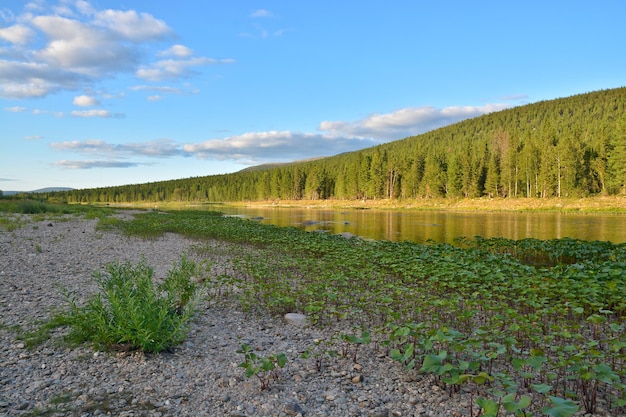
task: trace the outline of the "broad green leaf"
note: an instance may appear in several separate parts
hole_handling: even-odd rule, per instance
[[[280,368],[282,368],[286,365],[287,361],[287,358],[285,354],[283,353],[281,353],[276,356],[277,364]]]
[[[543,407],[541,411],[546,414],[552,417],[570,417],[578,411],[578,407],[573,401],[557,397],[548,396],[551,403],[550,406]]]
[[[552,386],[545,384],[532,384],[532,388],[537,392],[541,394],[544,394],[548,392],[552,389]]]
[[[481,416],[488,417],[497,417],[499,410],[499,406],[497,402],[480,397],[476,400],[476,404],[483,410]]]

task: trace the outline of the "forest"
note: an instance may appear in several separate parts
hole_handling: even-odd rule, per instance
[[[510,198],[587,197],[603,195],[626,195],[626,87],[599,91],[525,105],[481,116],[425,133],[358,151],[310,161],[270,165],[235,173],[111,187],[44,193],[41,197],[72,203],[112,203],[173,201],[190,202],[238,202],[242,201],[319,199],[356,200],[420,198],[460,198],[493,197]]]

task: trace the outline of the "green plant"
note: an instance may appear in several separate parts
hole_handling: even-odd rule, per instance
[[[240,348],[236,352],[244,355],[244,362],[240,363],[239,367],[244,368],[246,377],[249,378],[256,376],[260,382],[260,389],[263,390],[270,388],[272,381],[277,381],[279,378],[278,368],[283,368],[287,362],[287,358],[284,353],[274,354],[267,356],[260,356],[255,353],[253,348],[247,344],[240,344]]]
[[[158,287],[159,291],[165,293],[168,299],[167,302],[171,305],[175,306],[177,314],[182,315],[186,307],[198,291],[198,283],[193,280],[198,279],[203,275],[199,265],[192,261],[185,255],[184,255],[167,274],[166,278],[162,284]]]
[[[49,399],[49,403],[55,405],[67,403],[71,401],[73,397],[71,392],[63,392],[54,396]]]
[[[370,332],[366,331],[362,331],[360,336],[355,335],[351,334],[346,334],[342,335],[342,339],[349,344],[353,346],[351,355],[353,362],[357,363],[357,357],[359,349],[361,345],[369,344],[371,341],[371,337]],[[344,356],[346,356],[348,350],[347,345],[344,349]]]
[[[129,262],[108,264],[106,273],[98,273],[94,275],[101,291],[88,300],[85,306],[79,306],[75,299],[67,296],[70,306],[69,311],[65,313],[66,322],[72,328],[68,338],[76,342],[89,341],[99,347],[128,350],[138,349],[147,352],[158,352],[169,349],[185,339],[194,310],[194,304],[189,302],[196,293],[195,287],[190,283],[192,267],[188,260],[183,259],[170,273],[164,284],[158,290],[153,281],[153,270],[143,261],[133,266]]]
[[[18,334],[17,339],[24,341],[26,348],[31,349],[40,345],[50,339],[52,330],[59,327],[67,325],[69,320],[61,314],[56,314],[49,320],[42,323],[33,331],[24,332],[21,328],[16,328],[15,330]]]
[[[300,355],[303,359],[307,359],[312,358],[314,361],[316,370],[319,372],[322,370],[327,360],[329,360],[337,356],[337,351],[331,347],[333,342],[332,340],[322,339],[314,339],[314,345],[310,347],[304,352]]]

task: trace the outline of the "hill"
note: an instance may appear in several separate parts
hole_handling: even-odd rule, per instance
[[[26,191],[3,191],[3,195],[13,195],[20,194],[41,193],[50,193],[64,191],[69,191],[73,190],[73,188],[67,187],[45,187],[47,188],[36,189],[38,190]]]
[[[69,202],[197,201],[202,202],[319,199],[471,198],[484,196],[510,198],[583,197],[601,195],[626,195],[626,88],[622,87],[530,104],[482,116],[419,135],[358,151],[316,160],[270,166],[230,174],[191,178],[125,186],[73,191],[60,194]]]

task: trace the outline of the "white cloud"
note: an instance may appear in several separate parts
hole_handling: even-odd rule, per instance
[[[43,32],[49,40],[45,48],[32,52],[37,61],[46,64],[51,68],[60,68],[76,76],[99,77],[113,74],[117,72],[130,71],[139,63],[139,53],[128,44],[117,41],[108,33],[76,20],[55,16],[38,16],[33,19],[32,24]]]
[[[22,45],[27,43],[34,37],[34,32],[29,28],[21,24],[17,24],[9,27],[0,29],[0,38],[12,43]]]
[[[109,160],[80,160],[76,161],[66,160],[62,160],[60,161],[55,161],[52,165],[60,167],[66,169],[82,169],[105,168],[127,168],[142,165],[141,163],[125,161]]]
[[[254,18],[271,17],[273,16],[273,14],[267,10],[263,9],[259,9],[254,11],[249,15]]]
[[[194,73],[194,67],[218,64],[229,64],[234,61],[229,59],[222,60],[218,60],[202,57],[196,57],[183,60],[172,59],[162,60],[158,61],[150,66],[139,69],[136,73],[136,77],[149,81],[161,81],[169,79],[175,79],[189,76]]]
[[[152,43],[174,38],[174,32],[164,21],[149,14],[132,10],[96,9],[89,2],[81,0],[62,0],[55,6],[50,6],[44,1],[33,1],[25,6],[26,11],[16,18],[11,10],[3,9],[0,18],[20,23],[0,29],[0,39],[8,43],[0,48],[0,97],[13,98],[26,98],[43,97],[59,91],[92,90],[99,81],[127,73],[149,80],[175,79],[192,75],[195,69],[205,65],[220,63],[232,63],[232,60],[217,60],[204,57],[194,57],[191,49],[183,45],[176,44],[162,52],[160,56],[171,58],[152,62],[155,57],[145,53]]]
[[[118,144],[111,143],[97,139],[88,139],[90,140],[77,141],[55,142],[50,144],[50,147],[57,151],[74,152],[86,155],[98,154],[99,156],[104,155],[111,158],[123,158],[131,156],[154,157],[160,158],[173,156],[182,155],[181,146],[169,139],[161,139],[152,141]]]
[[[99,101],[95,98],[91,96],[84,95],[80,95],[73,98],[73,104],[77,106],[86,107],[99,105]]]
[[[180,88],[168,86],[158,86],[142,85],[138,85],[130,88],[131,90],[136,91],[144,91],[142,90],[151,91],[155,91],[163,93],[178,94],[182,94],[183,91]]]
[[[138,13],[134,10],[124,11],[108,9],[95,14],[94,24],[100,26],[104,27],[110,30],[121,38],[129,41],[138,42],[143,42],[153,40],[158,40],[173,35],[173,32],[164,21],[155,18],[151,15],[147,13]]]
[[[92,109],[94,110],[72,111],[71,114],[72,116],[82,118],[93,118],[97,117],[102,118],[121,118],[125,116],[120,113],[112,113],[108,110],[96,109]]]
[[[147,100],[152,102],[159,101],[163,99],[163,97],[158,95],[151,95],[146,98]]]
[[[53,111],[38,109],[34,109],[32,112],[33,115],[41,115],[48,114],[58,118],[60,118],[64,117],[64,113],[63,112]]]
[[[43,136],[37,135],[32,135],[28,136],[25,136],[24,139],[27,140],[38,140],[43,139]]]
[[[394,140],[422,133],[466,119],[503,109],[509,106],[502,104],[490,104],[483,106],[456,106],[439,109],[434,107],[404,108],[391,113],[383,114],[374,114],[356,122],[336,121],[325,121],[321,122],[318,129],[334,136],[348,136],[366,138],[372,138],[384,141]]]
[[[213,139],[200,143],[183,145],[183,151],[200,159],[233,160],[239,160],[245,163],[255,163],[273,161],[290,161],[319,156],[328,156],[376,145],[374,141],[365,139],[341,138],[312,133],[302,133],[286,131],[270,131],[268,132],[252,132],[220,139]]]
[[[10,107],[5,107],[4,110],[15,113],[28,111],[27,110],[27,108],[19,106],[14,106]]]
[[[157,54],[159,56],[170,56],[183,57],[181,58],[187,57],[193,55],[193,50],[183,45],[177,44],[166,50],[162,51]]]

